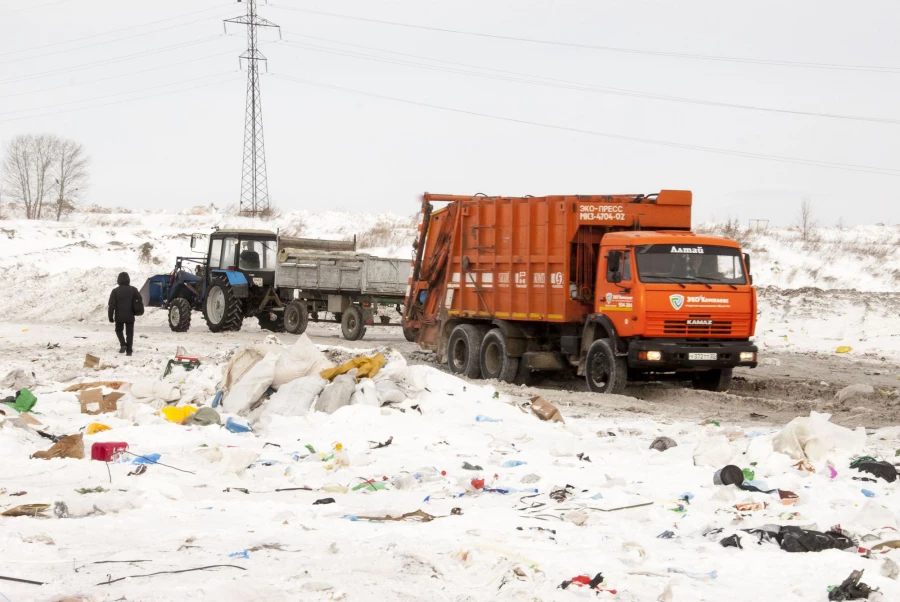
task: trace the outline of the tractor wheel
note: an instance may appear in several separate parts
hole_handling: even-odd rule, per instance
[[[499,328],[494,328],[484,337],[480,352],[480,366],[482,377],[486,379],[495,379],[505,382],[513,382],[517,374],[520,362],[519,358],[510,357],[508,354],[506,337]]]
[[[175,332],[184,332],[188,331],[190,326],[192,309],[190,304],[186,298],[178,297],[173,300],[169,305],[168,320],[170,329]]]
[[[366,330],[361,309],[357,305],[352,305],[342,314],[342,332],[343,336],[346,340],[353,341],[360,340],[364,337]]]
[[[258,321],[261,329],[276,332],[283,332],[285,329],[285,324],[283,316],[284,315],[276,314],[276,320],[271,319],[268,311],[264,311],[257,316]]]
[[[603,393],[621,394],[625,387],[627,380],[627,363],[625,358],[615,356],[610,339],[597,339],[590,347],[587,354],[585,366],[585,376],[589,389],[594,392]]]
[[[301,301],[292,301],[286,307],[284,313],[284,326],[286,331],[291,334],[299,335],[304,333],[308,325],[309,316],[307,307],[305,302]]]
[[[472,324],[461,324],[454,328],[449,338],[447,352],[449,369],[453,373],[473,378],[481,378],[481,373],[480,359],[482,342],[484,338],[484,332]]]
[[[239,331],[242,325],[243,318],[242,303],[240,299],[236,298],[230,285],[224,277],[217,275],[212,277],[203,308],[204,317],[211,332],[234,331]]]
[[[718,392],[723,392],[727,391],[731,388],[733,377],[733,368],[723,368],[721,369],[712,369],[705,372],[698,373],[693,379],[693,385],[694,389]]]

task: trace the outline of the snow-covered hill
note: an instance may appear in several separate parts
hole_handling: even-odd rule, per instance
[[[0,264],[5,292],[0,298],[0,316],[7,322],[104,322],[107,296],[121,270],[128,271],[137,287],[150,275],[169,271],[177,255],[191,255],[190,234],[210,232],[214,226],[276,229],[289,235],[345,240],[357,235],[359,250],[381,256],[409,258],[415,233],[415,216],[397,216],[389,213],[293,212],[267,222],[196,210],[184,214],[147,213],[135,214],[77,214],[62,222],[14,220],[0,221]],[[699,230],[736,237],[751,255],[755,283],[759,287],[760,313],[756,340],[767,349],[787,349],[833,351],[837,345],[850,345],[859,354],[900,356],[900,303],[900,226],[873,225],[842,229],[820,228],[803,240],[798,229],[771,228],[764,232],[740,230],[706,223]],[[164,318],[150,314],[147,319],[164,324]]]

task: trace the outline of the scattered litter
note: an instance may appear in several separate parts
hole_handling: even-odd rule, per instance
[[[329,498],[324,498],[316,500],[313,504],[314,505],[322,505],[331,504],[335,503],[335,502],[334,498],[328,497]]]
[[[873,498],[875,497],[875,493],[867,489],[861,489],[861,493],[865,496],[869,498]]]
[[[431,515],[421,510],[419,510],[396,516],[389,515],[377,517],[373,516],[356,516],[355,518],[359,520],[365,520],[375,522],[398,522],[402,521],[415,522],[430,522],[435,519],[443,517]],[[461,508],[453,508],[449,516],[462,514]]]
[[[565,422],[558,409],[555,405],[539,396],[531,398],[530,403],[531,411],[542,420],[547,421],[564,423]]]
[[[84,495],[94,493],[102,493],[108,491],[101,486],[98,486],[94,488],[80,488],[75,490],[78,494]]]
[[[724,538],[719,542],[722,547],[735,547],[743,550],[741,543],[741,538],[735,534],[728,537]]]
[[[841,354],[848,353],[852,351],[852,347],[848,346],[838,346],[835,351],[836,353]]]
[[[668,437],[658,437],[650,444],[650,449],[653,449],[662,452],[666,450],[677,446],[677,443],[672,439]]]
[[[233,433],[247,433],[252,431],[250,424],[246,420],[230,417],[226,421],[226,429]]]
[[[885,558],[882,564],[881,571],[882,576],[893,580],[897,580],[900,575],[900,567],[890,558]]]
[[[31,457],[41,459],[63,458],[84,459],[84,453],[83,432],[77,434],[64,437],[47,450],[34,453]]]
[[[717,485],[732,485],[739,486],[744,483],[745,477],[744,473],[739,467],[732,465],[728,465],[716,471],[713,476],[713,482]]]
[[[104,424],[95,422],[88,425],[86,429],[86,435],[92,435],[101,432],[112,430],[109,426]]]
[[[28,412],[33,408],[37,401],[37,399],[31,391],[27,388],[23,388],[17,392],[14,400],[4,400],[3,404],[8,406],[20,413]]]
[[[461,467],[465,470],[476,471],[481,471],[484,469],[479,465],[473,465],[466,461],[464,461]]]
[[[198,411],[197,407],[190,405],[183,406],[169,406],[163,407],[160,411],[160,415],[170,422],[177,424],[181,424],[189,417]]]
[[[390,446],[393,440],[393,436],[390,436],[386,441],[381,443],[372,441],[370,441],[370,449],[379,449]]]
[[[41,517],[45,518],[48,516],[44,512],[50,508],[50,504],[27,504],[14,507],[5,511],[0,515],[10,517],[18,517],[22,516]]]
[[[179,574],[187,572],[208,570],[218,568],[233,568],[242,570],[246,570],[245,568],[234,565],[211,565],[209,566],[169,571],[162,571],[154,573],[139,575],[131,575],[122,577],[112,580],[101,582],[96,584],[97,586],[102,585],[107,585],[128,579],[133,579],[154,576],[164,574]],[[249,558],[249,555],[245,557]]]
[[[182,424],[186,426],[198,426],[221,425],[221,418],[218,412],[214,409],[210,407],[201,407],[194,413],[185,418]]]
[[[747,503],[740,503],[733,506],[740,512],[745,512],[758,511],[767,508],[768,504],[764,502],[749,502]]]
[[[114,391],[108,394],[104,395],[101,388],[90,388],[81,390],[78,397],[81,405],[81,413],[91,415],[96,415],[104,413],[109,413],[117,411],[118,407],[117,403],[119,399],[123,397],[124,393]]]
[[[86,354],[83,365],[84,368],[98,368],[101,361],[100,357],[90,354]]]
[[[879,461],[869,456],[865,456],[855,460],[850,464],[850,468],[854,468],[859,471],[868,473],[892,483],[897,479],[897,469],[890,463],[886,461]]]
[[[794,418],[773,438],[773,447],[776,452],[784,453],[799,461],[822,462],[832,453],[854,454],[859,452],[865,443],[865,430],[861,428],[854,430],[847,429],[829,422],[830,415],[811,412],[809,417]]]
[[[355,374],[357,380],[364,378],[373,378],[384,367],[386,360],[382,353],[378,353],[374,357],[362,356],[356,357],[340,366],[323,370],[318,375],[325,380],[333,381],[337,376],[349,373],[353,369],[358,370]]]
[[[492,423],[497,423],[502,422],[502,419],[493,418],[488,416],[479,414],[475,417],[476,422],[483,423],[489,422]]]
[[[860,395],[872,395],[875,391],[871,385],[865,384],[854,384],[845,387],[835,394],[836,400],[841,403]]]
[[[828,597],[828,601],[839,601],[867,599],[871,593],[878,591],[876,587],[875,591],[866,584],[861,582],[864,570],[854,571],[837,587],[829,592]]]
[[[91,459],[106,462],[112,462],[117,461],[128,447],[127,442],[94,442],[91,448]]]

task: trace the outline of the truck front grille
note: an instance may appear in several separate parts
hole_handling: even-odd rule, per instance
[[[700,337],[707,338],[730,337],[749,337],[750,322],[748,318],[731,315],[690,314],[654,314],[647,317],[646,336],[679,337]]]

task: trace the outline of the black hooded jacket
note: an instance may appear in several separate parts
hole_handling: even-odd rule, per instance
[[[109,320],[119,322],[134,322],[135,318],[134,309],[135,299],[140,299],[140,293],[136,288],[130,285],[130,278],[127,272],[123,272],[118,275],[117,282],[119,286],[112,290],[109,300],[108,309]]]

